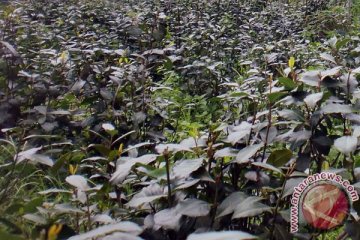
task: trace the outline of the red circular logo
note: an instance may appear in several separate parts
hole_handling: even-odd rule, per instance
[[[349,203],[348,196],[340,188],[335,185],[327,183],[323,183],[315,186],[308,190],[304,196],[302,203],[302,212],[306,222],[313,227],[318,229],[327,230],[331,229],[342,224],[346,217],[349,211]]]

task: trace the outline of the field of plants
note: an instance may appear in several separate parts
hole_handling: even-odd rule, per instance
[[[360,201],[354,202],[344,224],[330,231],[321,231],[302,225],[297,233],[290,233],[291,196],[295,187],[309,175],[326,171],[335,173],[346,179],[360,192],[360,67],[360,0],[331,1],[315,0],[294,1],[274,0],[48,0],[0,1],[0,239],[79,240],[220,240],[255,239],[283,240],[296,239],[360,239]]]

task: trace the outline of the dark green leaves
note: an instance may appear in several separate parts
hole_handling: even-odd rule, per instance
[[[283,150],[276,150],[272,152],[267,160],[267,163],[272,165],[276,167],[281,167],[289,161],[293,155],[291,150],[285,149],[281,149]]]
[[[287,95],[287,93],[283,92],[273,92],[275,93],[270,93],[268,96],[268,98],[271,104],[272,102],[272,104],[279,100],[283,97]]]
[[[280,77],[278,80],[281,85],[285,87],[286,90],[292,90],[296,88],[297,86],[296,84],[292,79],[284,77]]]
[[[0,239],[15,240],[25,240],[25,238],[21,237],[23,236],[11,234],[5,231],[1,230],[0,231]]]

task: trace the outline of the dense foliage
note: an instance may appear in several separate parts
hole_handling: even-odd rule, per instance
[[[315,239],[320,236],[336,239],[334,235],[325,235],[306,227],[296,234],[289,233],[290,197],[294,187],[308,175],[325,170],[335,172],[350,180],[356,188],[360,188],[360,161],[358,146],[360,131],[360,89],[358,85],[360,70],[360,37],[358,26],[359,1],[310,1],[179,0],[175,1],[148,0],[104,1],[41,0],[12,2],[0,6],[0,239],[190,239]],[[360,206],[356,201],[344,228],[337,229],[338,239],[360,239],[359,216]]]

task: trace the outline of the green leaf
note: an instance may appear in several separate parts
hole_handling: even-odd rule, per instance
[[[249,94],[245,92],[234,92],[230,93],[230,96],[233,97],[244,97],[249,96]]]
[[[173,67],[173,63],[169,57],[166,57],[166,61],[164,63],[164,67],[165,69],[170,71]]]
[[[154,167],[150,165],[140,163],[136,163],[135,166],[140,166],[144,168],[143,172],[148,176],[155,179],[166,176],[166,168],[165,166],[161,168]]]
[[[273,92],[275,93],[270,93],[268,96],[268,98],[270,102],[270,103],[274,103],[278,100],[282,98],[282,97],[287,95],[287,93],[283,92]]]
[[[71,153],[71,157],[70,162],[73,163],[80,163],[85,157],[86,159],[86,155],[83,152],[79,151],[75,151]]]
[[[276,167],[281,167],[285,164],[291,159],[292,155],[292,151],[291,151],[287,149],[284,149],[280,150],[276,150],[271,153],[267,161],[267,163],[272,165]]]
[[[61,156],[55,163],[51,168],[51,172],[54,174],[58,173],[60,169],[64,165],[67,160],[68,162],[71,156],[71,152],[69,153],[67,153]]]
[[[164,168],[158,168],[154,170],[148,172],[147,174],[149,177],[156,178],[156,179],[166,175],[166,167],[162,167]]]
[[[111,150],[109,148],[102,144],[91,144],[99,153],[105,157],[107,157],[109,154]]]
[[[109,153],[108,160],[109,162],[113,161],[117,158],[119,153],[118,149],[114,149],[116,150],[111,150]]]
[[[6,214],[13,214],[18,212],[24,207],[23,204],[19,203],[13,203],[15,204],[11,204],[5,211]],[[0,218],[0,222],[2,221]]]
[[[349,42],[352,40],[348,38],[346,38],[342,40],[336,42],[336,46],[335,44],[337,50],[338,50],[344,46]]]
[[[24,238],[18,235],[14,235],[1,230],[0,231],[0,239],[13,240],[23,240]]]
[[[296,88],[297,86],[295,82],[291,79],[286,77],[280,77],[278,80],[281,85],[285,87],[286,90],[292,90]]]
[[[21,233],[21,231],[22,231],[20,227],[19,227],[14,223],[10,221],[9,220],[4,218],[0,218],[0,223],[2,226],[6,226],[8,229],[9,230],[13,233]],[[12,214],[15,212],[9,212]]]
[[[41,197],[37,198],[36,198],[27,203],[24,207],[24,213],[32,213],[36,212],[38,206],[42,205],[43,201],[43,198]]]

